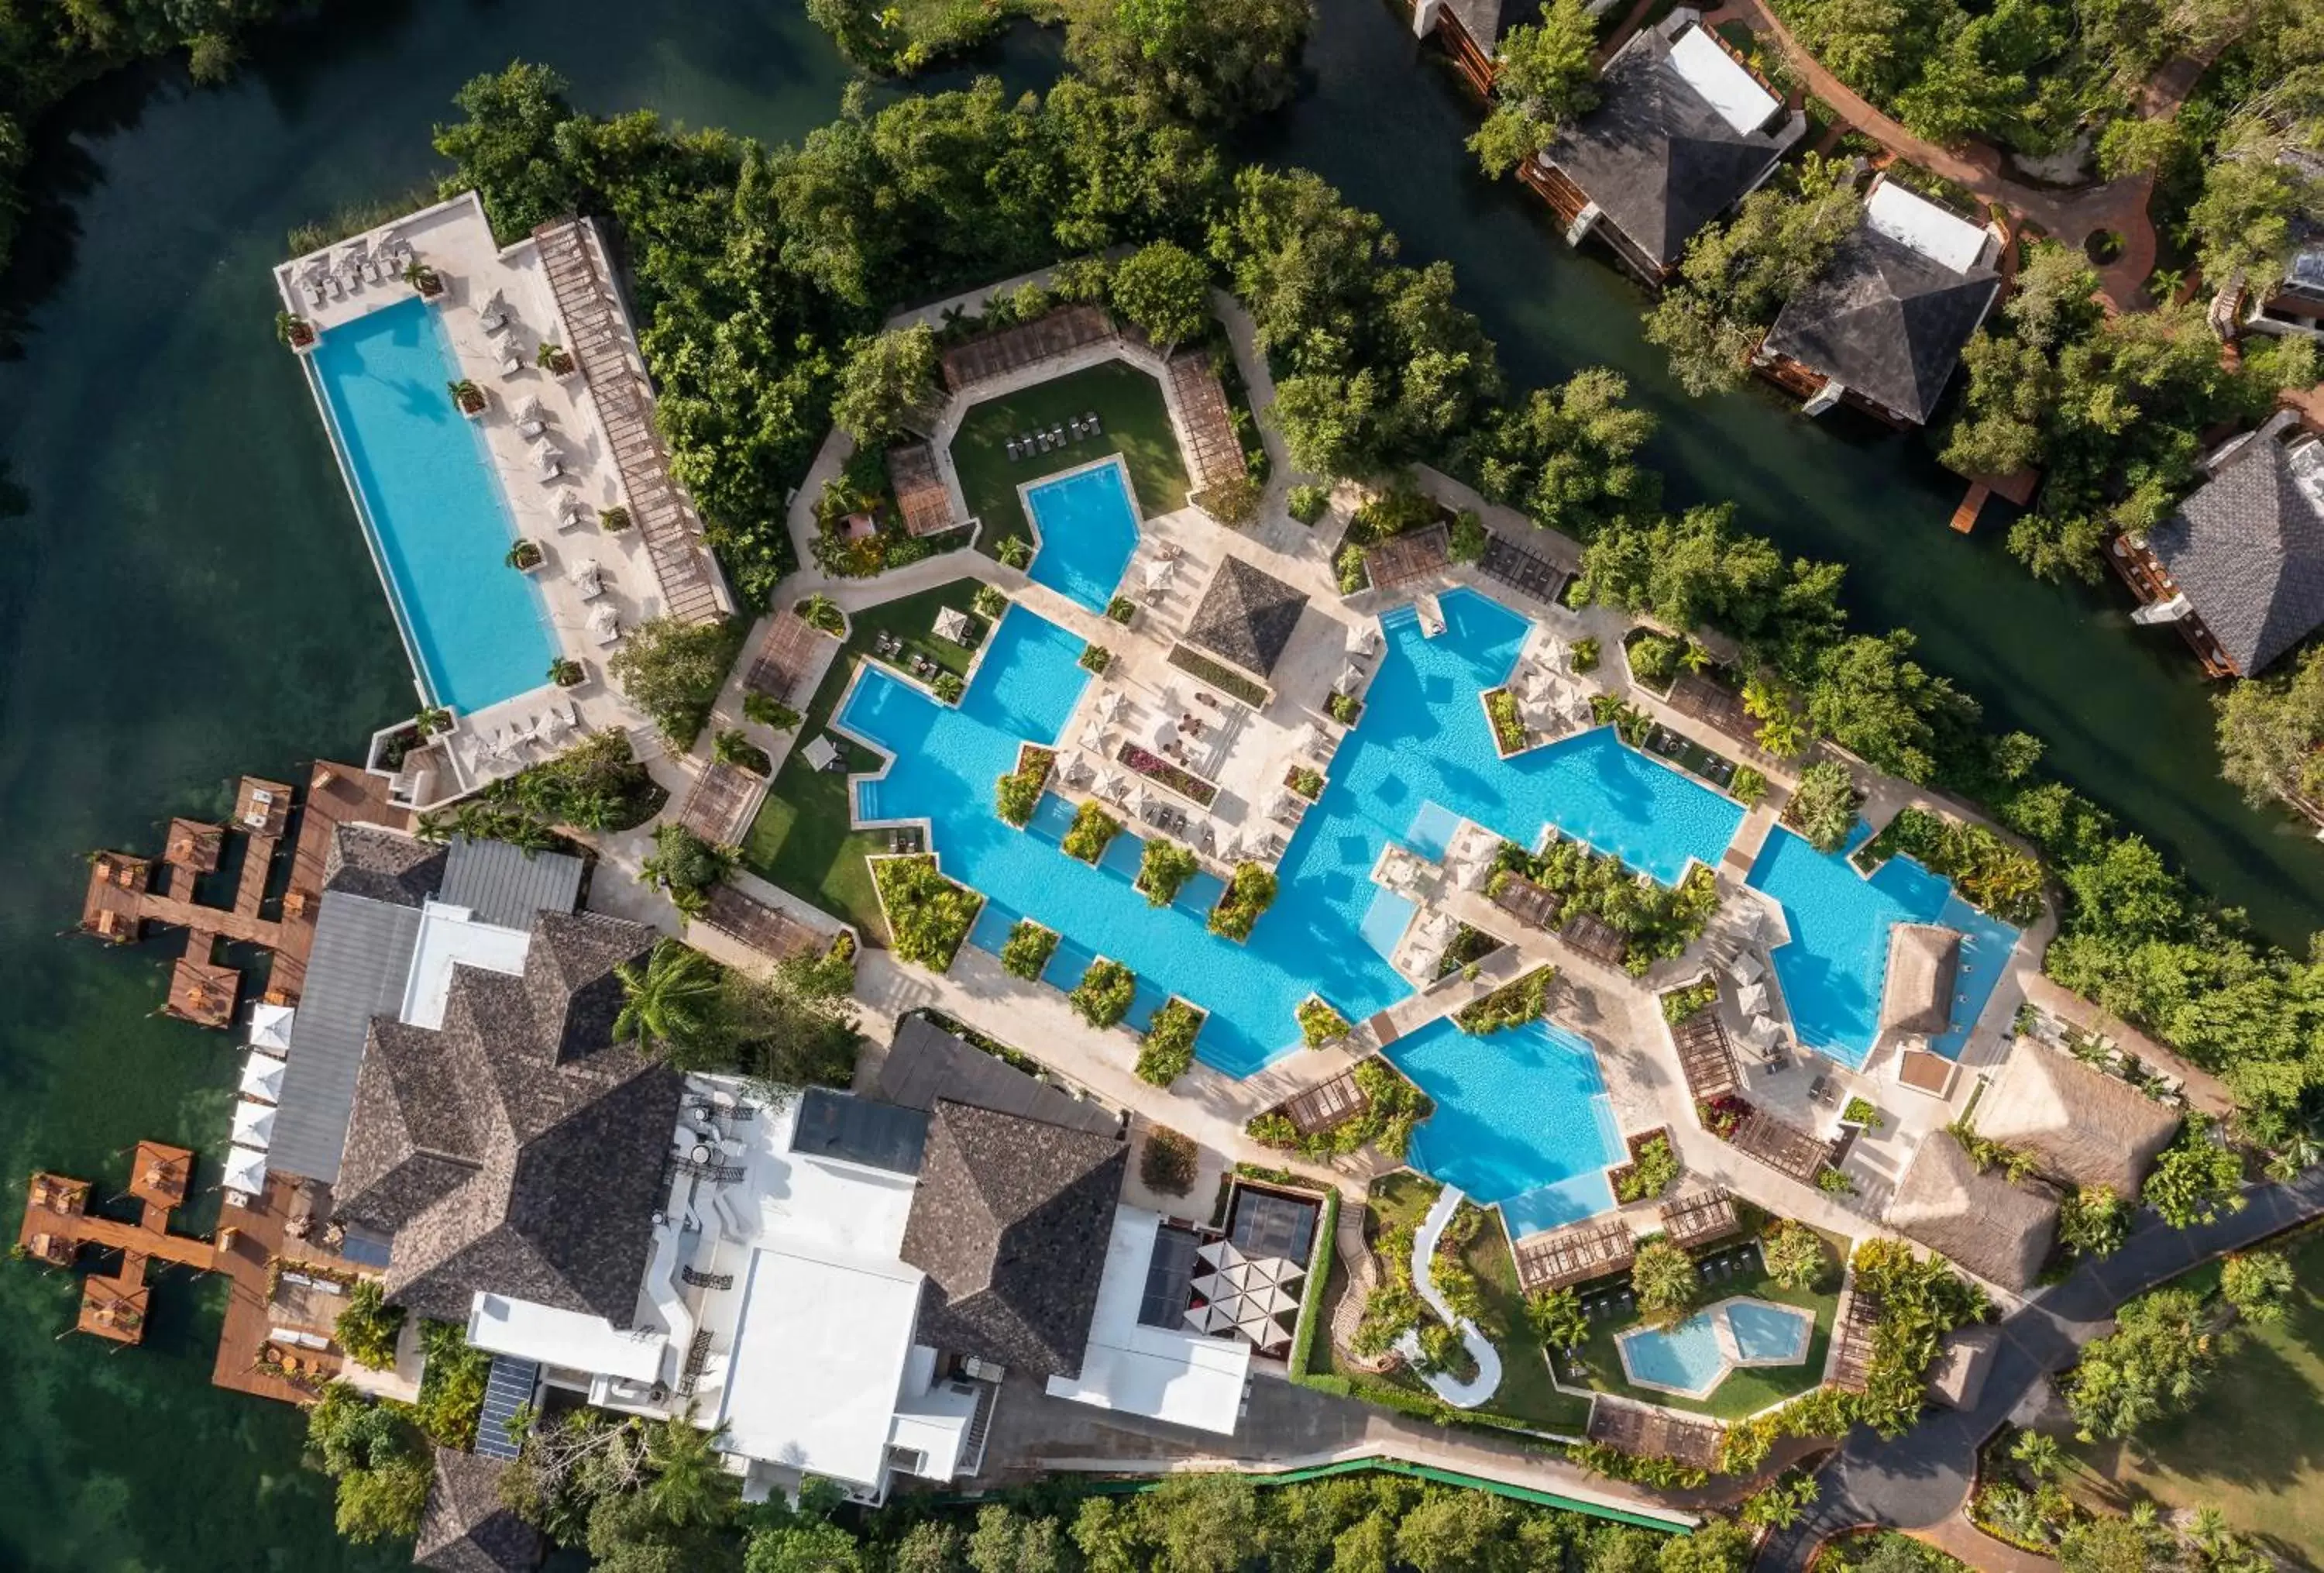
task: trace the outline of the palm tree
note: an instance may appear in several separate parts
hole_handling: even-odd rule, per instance
[[[708,1028],[712,1004],[721,989],[716,969],[708,958],[673,939],[659,940],[643,966],[626,962],[615,969],[624,998],[613,1032],[616,1041],[634,1041],[646,1052],[656,1053],[697,1041]]]
[[[843,625],[841,611],[837,605],[828,595],[822,592],[812,593],[801,603],[800,615],[810,625],[827,633],[836,632]]]
[[[645,1457],[653,1473],[641,1493],[649,1507],[662,1522],[676,1529],[717,1524],[731,1513],[736,1492],[736,1480],[724,1469],[715,1433],[696,1428],[690,1421],[691,1409],[687,1417],[673,1416],[646,1436]]]
[[[2287,1135],[2282,1147],[2271,1154],[2266,1163],[2265,1171],[2269,1179],[2279,1181],[2290,1181],[2306,1170],[2324,1161],[2324,1145],[2312,1130],[2301,1126]]]
[[[2050,1480],[2061,1466],[2061,1454],[2055,1438],[2044,1432],[2026,1430],[2018,1437],[2011,1449],[2012,1457],[2037,1480]]]

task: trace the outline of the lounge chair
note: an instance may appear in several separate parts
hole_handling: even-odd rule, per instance
[[[332,300],[345,299],[346,286],[339,274],[335,272],[326,275],[326,285]]]
[[[512,349],[511,353],[504,356],[500,365],[501,375],[505,378],[513,378],[524,369],[525,364],[523,357]]]
[[[1091,436],[1099,435],[1102,430],[1099,415],[1093,411],[1086,413],[1084,419]]]

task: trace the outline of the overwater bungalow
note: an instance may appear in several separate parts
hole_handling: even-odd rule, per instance
[[[2139,624],[2175,623],[2211,676],[2255,676],[2324,624],[2324,440],[2305,428],[2296,412],[2283,411],[2256,430],[2230,440],[2203,461],[2208,481],[2185,499],[2171,518],[2142,537],[2121,534],[2109,542],[2108,558],[2144,605],[2133,616]]]
[[[1634,34],[1603,68],[1600,105],[1561,132],[1554,145],[1520,171],[1520,178],[1545,198],[1562,221],[1571,245],[1594,234],[1604,239],[1625,264],[1650,284],[1660,284],[1676,267],[1691,237],[1761,185],[1807,129],[1803,112],[1784,110],[1784,101],[1688,9],[1680,9],[1658,26]]]
[[[1842,240],[1821,273],[1787,301],[1757,353],[1757,363],[1772,380],[1805,399],[1804,413],[1820,414],[1842,402],[1898,427],[1926,424],[1955,373],[1962,350],[1998,298],[2000,280],[1994,265],[2003,242],[1998,228],[1960,217],[1883,175],[1876,179],[1857,228]]]

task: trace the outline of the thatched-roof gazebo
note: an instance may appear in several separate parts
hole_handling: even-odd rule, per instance
[[[2013,1185],[1997,1165],[1979,1174],[1959,1142],[1948,1132],[1935,1131],[1924,1139],[1900,1179],[1886,1212],[1886,1224],[1902,1235],[1941,1254],[1971,1273],[2015,1292],[2031,1288],[2055,1237],[2059,1204],[2044,1187]]]
[[[2155,1157],[2174,1138],[2181,1120],[2179,1110],[2151,1098],[2132,1085],[2024,1037],[2018,1038],[1998,1077],[1979,1100],[1976,1111],[1977,1131],[1987,1139],[2033,1154],[2046,1172],[2078,1185],[2106,1185],[2121,1198],[2133,1197]]]
[[[1881,1030],[1922,1034],[1941,1034],[1950,1028],[1961,935],[1957,930],[1938,925],[1900,922],[1892,927],[1880,1016]]]

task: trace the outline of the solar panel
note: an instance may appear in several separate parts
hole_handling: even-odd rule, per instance
[[[1229,1238],[1248,1255],[1286,1258],[1303,1266],[1309,1261],[1320,1206],[1316,1203],[1296,1199],[1274,1193],[1246,1188],[1239,1189],[1234,1212],[1229,1226]]]
[[[790,1150],[810,1156],[851,1162],[904,1175],[918,1174],[929,1119],[923,1112],[821,1088],[810,1088],[802,1094]]]
[[[1192,1282],[1197,1263],[1198,1237],[1190,1230],[1165,1224],[1157,1229],[1138,1318],[1139,1325],[1184,1331],[1184,1314],[1190,1301]]]

